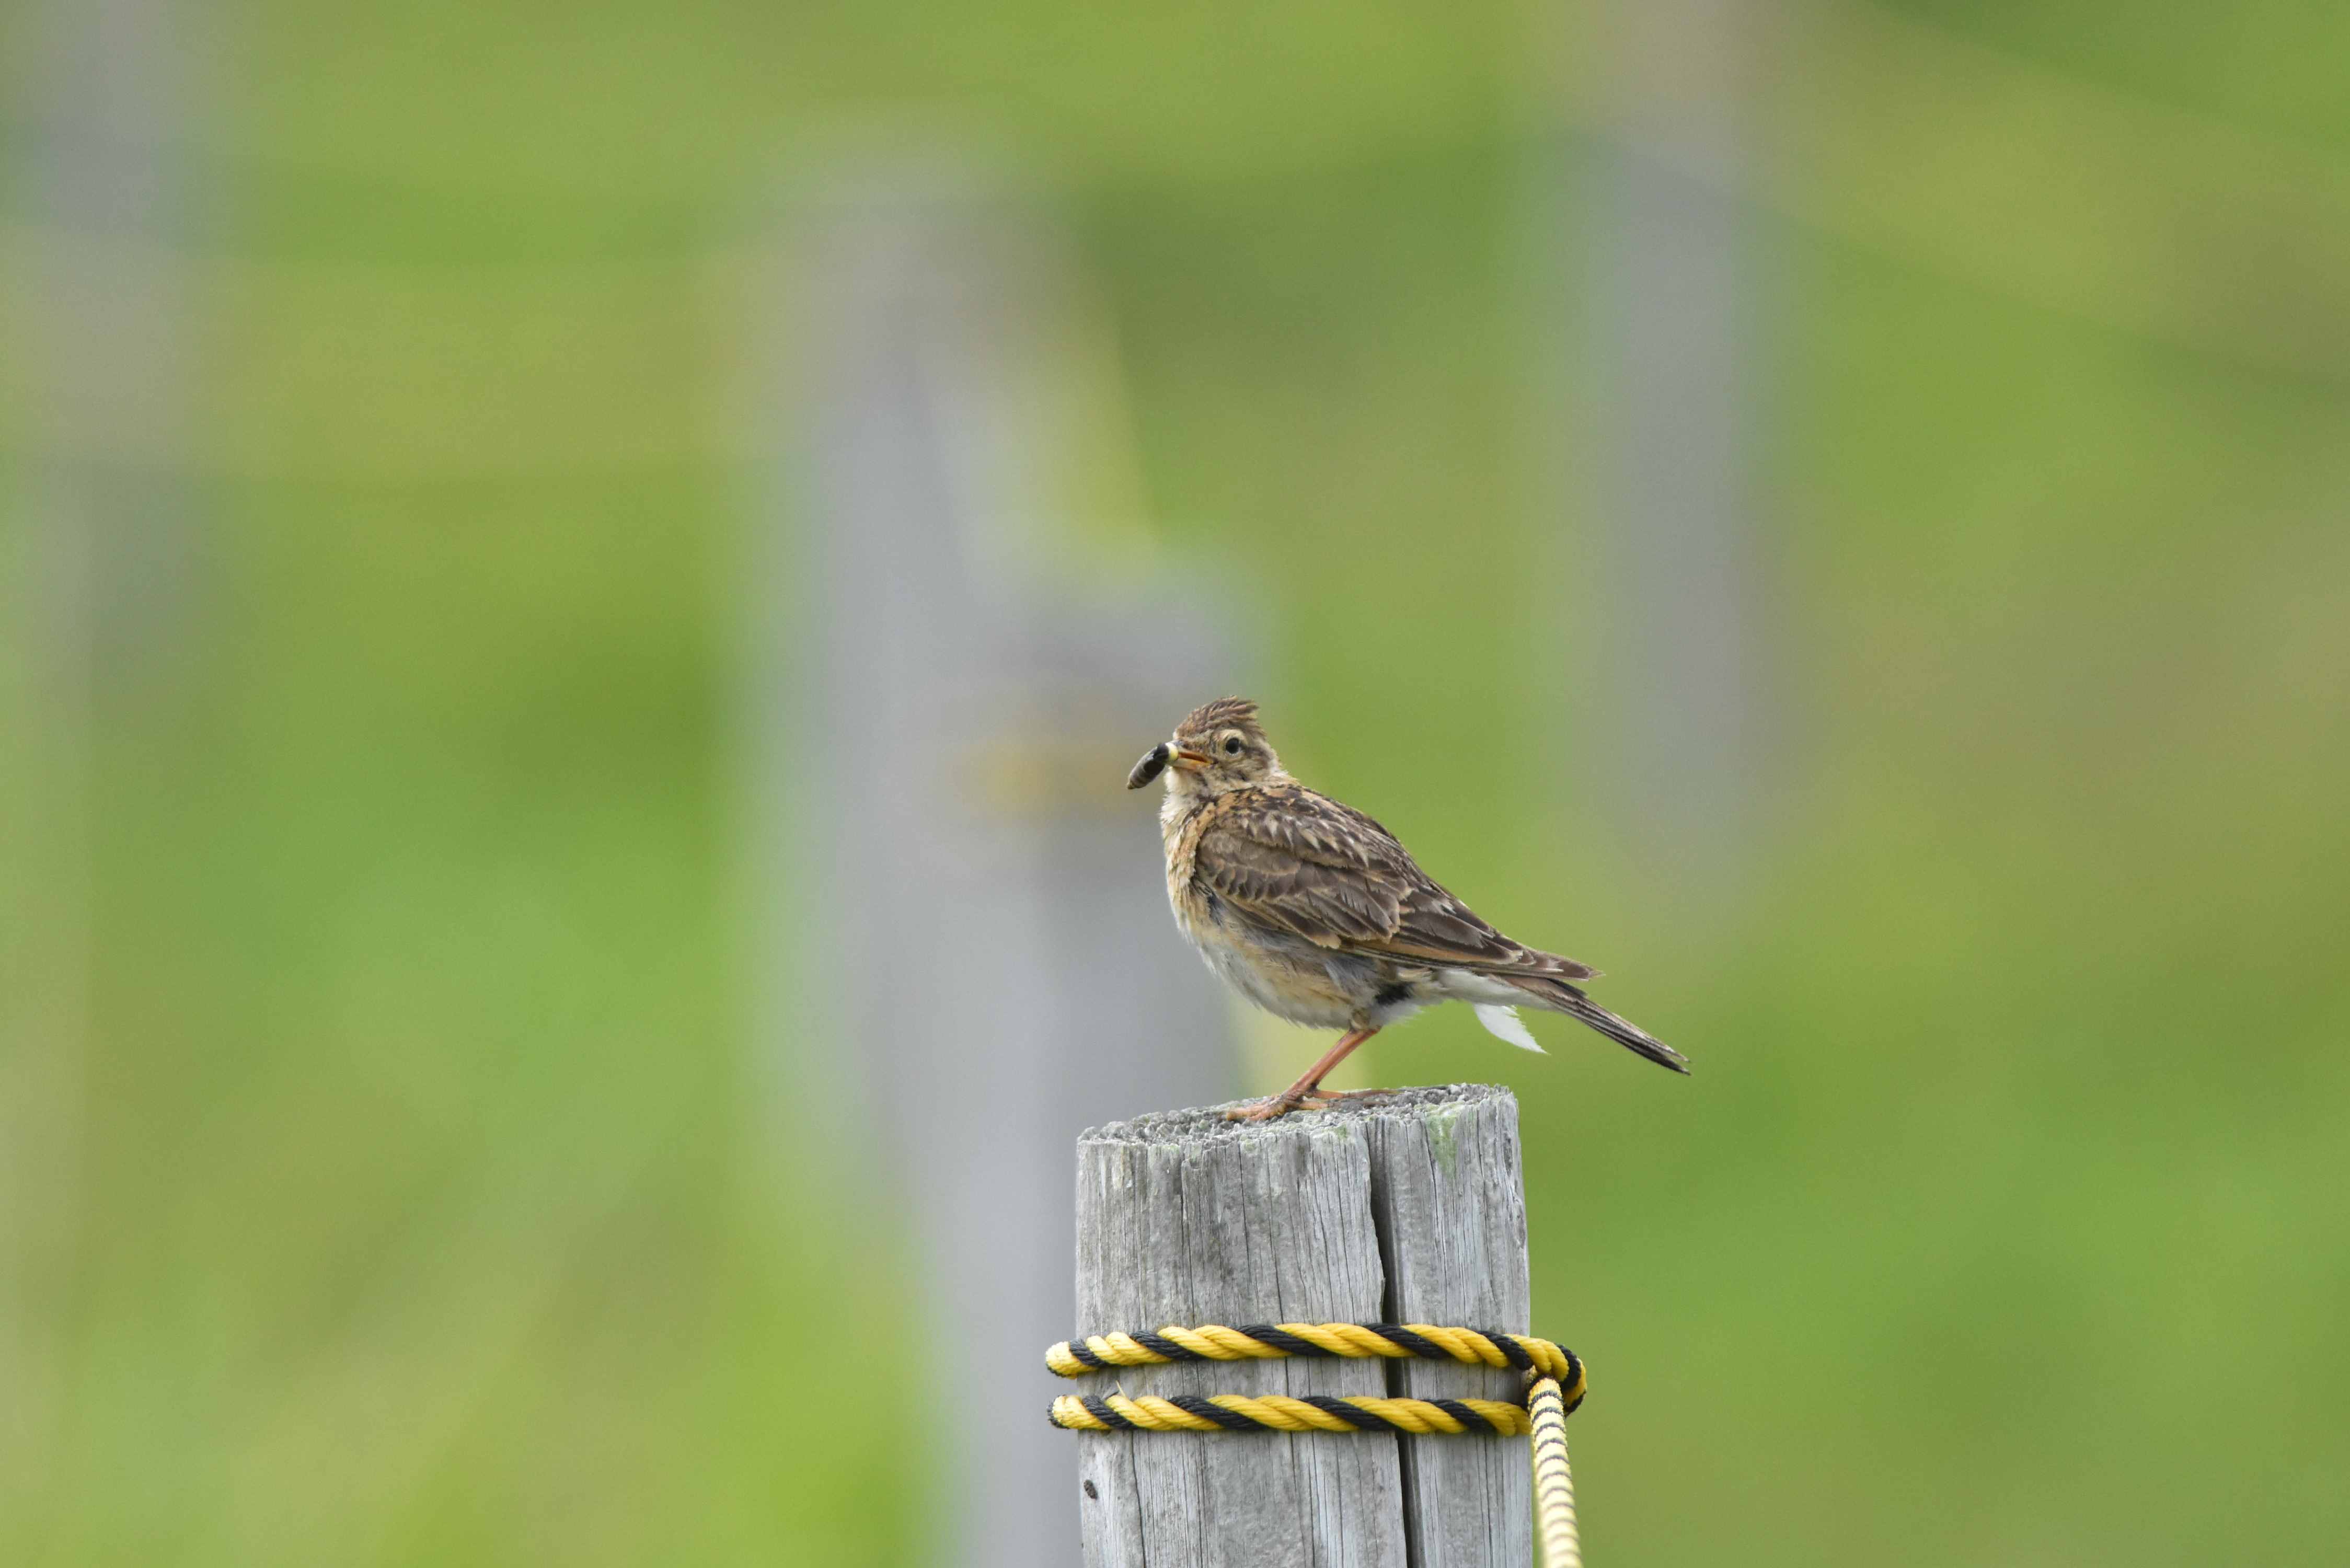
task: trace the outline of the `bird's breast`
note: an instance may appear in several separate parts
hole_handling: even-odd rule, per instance
[[[1343,1028],[1368,998],[1351,994],[1359,987],[1342,983],[1333,968],[1352,968],[1348,961],[1297,938],[1263,927],[1243,916],[1200,882],[1197,874],[1197,846],[1213,821],[1238,800],[1233,793],[1198,802],[1180,801],[1171,792],[1161,816],[1169,901],[1179,928],[1212,971],[1252,1003],[1295,1023]]]
[[[1196,942],[1196,926],[1206,915],[1207,894],[1194,887],[1197,850],[1202,834],[1232,797],[1226,795],[1196,802],[1187,800],[1170,790],[1160,814],[1169,895],[1177,920]]]

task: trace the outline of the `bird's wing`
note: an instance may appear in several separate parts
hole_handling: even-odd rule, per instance
[[[1397,839],[1371,817],[1302,786],[1282,785],[1252,792],[1218,813],[1198,841],[1193,872],[1206,888],[1245,915],[1336,951],[1494,972],[1538,973],[1573,980],[1595,974],[1589,967],[1511,941],[1426,874]]]
[[[1194,874],[1204,888],[1244,915],[1332,949],[1383,940],[1398,929],[1405,900],[1421,877],[1400,845],[1369,818],[1299,786],[1273,786],[1232,799],[1218,811],[1200,837],[1194,852]]]

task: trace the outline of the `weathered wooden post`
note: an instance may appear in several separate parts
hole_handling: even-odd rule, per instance
[[[1286,1322],[1412,1323],[1527,1331],[1529,1293],[1516,1101],[1500,1087],[1453,1085],[1260,1125],[1228,1123],[1213,1109],[1158,1114],[1087,1131],[1078,1142],[1076,1311],[1079,1334]],[[1528,1449],[1523,1438],[1352,1434],[1078,1432],[1080,1525],[1087,1568],[1168,1568],[1288,1564],[1323,1568],[1521,1568],[1533,1561]],[[1369,1395],[1513,1399],[1523,1391],[1519,1375],[1416,1361],[1289,1359],[1122,1368],[1116,1381],[1128,1394]]]

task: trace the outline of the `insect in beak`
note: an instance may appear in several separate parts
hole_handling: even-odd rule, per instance
[[[1143,788],[1159,777],[1168,764],[1170,753],[1170,747],[1162,742],[1144,754],[1130,771],[1126,786],[1130,790]]]

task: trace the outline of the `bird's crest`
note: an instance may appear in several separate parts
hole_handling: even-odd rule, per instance
[[[1237,697],[1225,697],[1210,701],[1196,709],[1179,724],[1176,733],[1186,736],[1206,735],[1222,728],[1239,728],[1251,740],[1261,742],[1266,739],[1257,718],[1258,705],[1254,701]]]

